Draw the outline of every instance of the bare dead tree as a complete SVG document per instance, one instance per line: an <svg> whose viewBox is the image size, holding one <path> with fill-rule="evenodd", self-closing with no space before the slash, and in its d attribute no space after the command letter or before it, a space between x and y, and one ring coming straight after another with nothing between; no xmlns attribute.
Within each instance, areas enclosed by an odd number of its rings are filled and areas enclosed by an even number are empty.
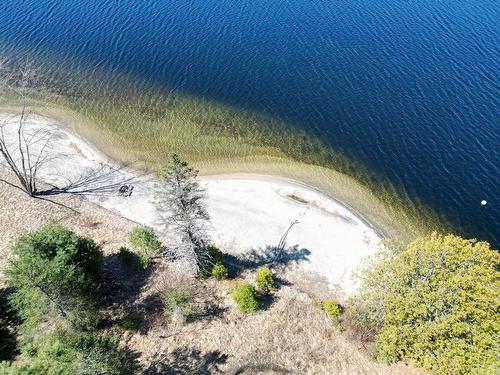
<svg viewBox="0 0 500 375"><path fill-rule="evenodd" d="M37 195L37 175L43 164L47 162L48 156L47 150L53 138L55 131L48 126L43 126L27 130L27 124L33 113L29 108L28 101L33 92L39 89L39 72L28 59L17 73L8 68L5 59L0 62L0 99L10 93L20 101L20 109L18 113L6 118L0 122L0 153L8 167L16 176L22 188L28 195L33 196Z"/></svg>
<svg viewBox="0 0 500 375"><path fill-rule="evenodd" d="M179 241L175 251L178 256L187 260L196 273L207 268L211 264L212 258L209 248L209 238L207 229L210 218L203 202L204 196L204 191L196 180L198 172L174 154L166 168L160 173L160 177L155 189L155 204L160 222L164 229L171 232Z"/></svg>
<svg viewBox="0 0 500 375"><path fill-rule="evenodd" d="M116 168L106 165L101 165L86 171L80 176L72 180L63 175L58 175L52 170L51 175L61 180L66 180L65 184L42 190L38 190L37 183L40 170L52 160L56 159L60 161L69 156L55 150L53 141L58 133L58 128L55 124L30 121L35 114L30 105L30 100L42 93L48 95L49 91L42 83L40 70L28 60L18 68L12 68L6 59L0 59L0 101L8 95L13 96L20 110L0 120L0 162L6 165L13 173L19 182L15 186L20 188L32 197L37 197L67 193L79 195L98 195L118 194L122 196L129 196L132 192L131 178L121 178L120 170L126 167Z"/></svg>

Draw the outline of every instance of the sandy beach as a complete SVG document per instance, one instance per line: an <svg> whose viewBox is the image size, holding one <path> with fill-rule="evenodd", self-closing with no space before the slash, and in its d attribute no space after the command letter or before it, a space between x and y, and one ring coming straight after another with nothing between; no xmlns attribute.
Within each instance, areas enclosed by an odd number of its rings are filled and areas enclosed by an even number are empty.
<svg viewBox="0 0 500 375"><path fill-rule="evenodd" d="M263 251L269 246L276 246L291 223L297 221L287 236L286 251L297 258L296 266L303 270L313 272L327 279L332 286L340 287L347 294L352 293L356 287L351 278L352 272L365 258L375 252L380 242L380 237L375 230L334 199L302 183L276 176L260 174L227 174L200 177L199 181L206 191L206 204L211 217L211 235L215 244L228 253L234 254L256 250ZM52 134L50 146L45 149L47 159L38 177L45 182L70 193L83 194L91 201L130 220L153 227L166 239L163 228L158 221L152 199L155 177L133 169L133 166L121 166L97 150L85 140L49 118L33 115L26 125L27 135L42 130ZM6 133L14 143L17 118L4 113L0 118L5 125ZM129 197L118 194L117 189L124 184L134 187ZM40 145L34 144L34 155Z"/></svg>

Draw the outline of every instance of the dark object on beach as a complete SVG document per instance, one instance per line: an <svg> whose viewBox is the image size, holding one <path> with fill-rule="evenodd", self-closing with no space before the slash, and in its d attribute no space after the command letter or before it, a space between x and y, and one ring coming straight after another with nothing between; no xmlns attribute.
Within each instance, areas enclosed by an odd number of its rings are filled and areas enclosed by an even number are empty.
<svg viewBox="0 0 500 375"><path fill-rule="evenodd" d="M132 185L124 184L118 190L119 195L126 197L130 196L131 195L134 188Z"/></svg>

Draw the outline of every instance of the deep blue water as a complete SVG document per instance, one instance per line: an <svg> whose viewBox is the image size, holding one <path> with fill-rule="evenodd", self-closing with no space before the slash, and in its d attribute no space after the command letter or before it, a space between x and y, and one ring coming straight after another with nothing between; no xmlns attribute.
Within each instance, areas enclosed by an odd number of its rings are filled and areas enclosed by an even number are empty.
<svg viewBox="0 0 500 375"><path fill-rule="evenodd" d="M0 0L0 46L14 46L124 73L168 87L175 87L191 94L209 97L227 103L270 113L304 127L350 157L364 163L377 174L448 217L463 234L500 244L500 144L499 131L500 57L500 6L498 0L342 0L317 1L307 0L272 1L196 0L76 0ZM489 201L485 207L479 206L482 199Z"/></svg>

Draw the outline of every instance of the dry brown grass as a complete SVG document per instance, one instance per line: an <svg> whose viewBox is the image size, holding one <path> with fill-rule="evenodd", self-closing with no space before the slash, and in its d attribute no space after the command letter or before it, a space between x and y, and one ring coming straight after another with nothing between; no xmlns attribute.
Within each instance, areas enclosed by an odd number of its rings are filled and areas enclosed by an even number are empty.
<svg viewBox="0 0 500 375"><path fill-rule="evenodd" d="M241 314L228 296L228 291L235 281L219 282L214 280L200 281L191 279L176 271L173 264L156 270L150 282L151 287L142 295L138 304L147 303L151 296L166 288L176 288L184 286L196 287L197 304L212 312L206 315L202 314L182 325L171 323L152 314L156 324L149 324L147 334L135 334L129 338L128 345L133 349L143 353L142 360L152 370L174 373L281 374L287 373L302 374L419 374L419 371L405 365L387 366L373 362L360 342L350 339L335 329L326 314L315 307L312 296L300 289L309 289L308 282L301 285L300 274L280 274L288 280L299 279L290 285L282 285L266 303L266 309L253 314ZM253 272L246 272L242 277L250 282L253 277ZM314 291L322 291L321 287Z"/></svg>

